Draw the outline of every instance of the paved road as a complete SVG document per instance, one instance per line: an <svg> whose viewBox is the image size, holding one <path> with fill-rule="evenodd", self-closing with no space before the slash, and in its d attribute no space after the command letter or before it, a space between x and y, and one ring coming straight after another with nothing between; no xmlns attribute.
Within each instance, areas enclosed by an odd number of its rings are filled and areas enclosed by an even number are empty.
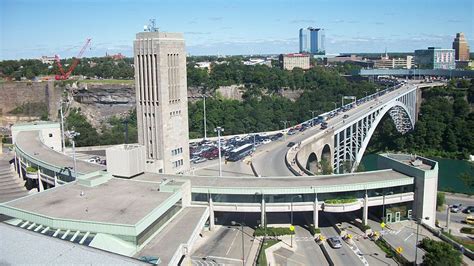
<svg viewBox="0 0 474 266"><path fill-rule="evenodd" d="M240 227L236 226L223 226L218 228L208 236L200 246L192 253L191 258L194 265L200 265L209 264L214 265L212 263L228 265L237 265L242 263L242 236ZM253 235L253 229L248 227L244 227L244 244L246 259L254 260L248 257L251 246L254 240Z"/></svg>
<svg viewBox="0 0 474 266"><path fill-rule="evenodd" d="M456 234L460 234L459 230L461 227L466 226L463 222L465 218L468 214L462 213L461 211L457 213L450 213L450 229ZM454 196L446 195L446 205L458 204L462 204L463 207L474 206L474 198L471 198L463 196ZM445 227L446 225L447 214L447 210L446 209L437 212L436 217L439 221L440 227Z"/></svg>
<svg viewBox="0 0 474 266"><path fill-rule="evenodd" d="M364 265L361 261L354 253L346 242L342 240L342 248L338 249L334 249L327 244L327 250L331 258L336 265ZM327 238L340 235L337 232L333 227L328 225L324 227L320 227L321 231L321 234Z"/></svg>
<svg viewBox="0 0 474 266"><path fill-rule="evenodd" d="M299 226L295 226L295 235L293 240L297 248L294 252L285 248L281 248L274 252L274 256L277 264L280 265L329 265L322 252L321 249L309 232L305 229Z"/></svg>
<svg viewBox="0 0 474 266"><path fill-rule="evenodd" d="M318 125L302 133L298 133L295 135L288 137L287 140L281 143L267 146L265 152L255 156L253 159L253 163L259 175L264 176L286 176L293 175L292 172L287 169L285 162L285 156L288 149L285 145L291 141L297 143L312 135L319 134L323 134L324 130L320 130ZM340 114L327 121L328 123L328 128L337 128L345 125L345 124L358 119L365 114L375 108L391 100L397 95L407 91L413 87L413 84L408 84L399 89L385 94L375 99L367 101L348 111ZM350 117L343 119L343 115L347 115Z"/></svg>

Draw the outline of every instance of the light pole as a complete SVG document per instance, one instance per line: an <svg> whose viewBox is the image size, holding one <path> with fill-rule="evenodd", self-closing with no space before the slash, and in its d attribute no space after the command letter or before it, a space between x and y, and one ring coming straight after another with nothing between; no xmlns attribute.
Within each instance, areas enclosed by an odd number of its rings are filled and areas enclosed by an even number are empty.
<svg viewBox="0 0 474 266"><path fill-rule="evenodd" d="M203 112L204 120L203 118L204 130L204 140L208 139L207 138L207 130L206 113L206 97L205 95L201 96L203 97Z"/></svg>
<svg viewBox="0 0 474 266"><path fill-rule="evenodd" d="M221 132L224 132L224 128L218 126L218 127L215 128L214 131L217 132L218 136L218 147L219 165L219 176L222 177L222 173L221 156L221 141L220 136L221 138Z"/></svg>
<svg viewBox="0 0 474 266"><path fill-rule="evenodd" d="M243 228L244 224L243 222L239 223L234 221L231 221L232 226L233 225L237 225L241 226L242 240L242 265L245 265L245 258L244 241L244 233Z"/></svg>
<svg viewBox="0 0 474 266"><path fill-rule="evenodd" d="M279 121L284 124L284 130L287 129L287 124L291 121L286 120L282 120L284 121ZM285 132L285 140L286 142L286 137L287 135Z"/></svg>
<svg viewBox="0 0 474 266"><path fill-rule="evenodd" d="M65 153L65 136L64 119L63 111L62 106L63 108L63 102L61 98L60 104L60 108L61 124L61 134L62 148L62 152Z"/></svg>
<svg viewBox="0 0 474 266"><path fill-rule="evenodd" d="M75 137L80 135L80 133L79 132L71 131L67 131L66 133L68 138L72 141L73 152L73 156L74 178L77 178L76 158L75 153L75 141L74 139Z"/></svg>
<svg viewBox="0 0 474 266"><path fill-rule="evenodd" d="M310 110L311 114L311 127L315 126L314 125L314 113L318 111Z"/></svg>
<svg viewBox="0 0 474 266"><path fill-rule="evenodd" d="M293 200L296 198L301 198L301 195L296 195L291 198L290 212L292 214L290 215L291 225L289 226L293 226ZM293 247L293 233L291 233L290 236L291 236L291 240L290 247Z"/></svg>
<svg viewBox="0 0 474 266"><path fill-rule="evenodd" d="M335 102L333 102L334 106L335 111L337 108L337 103Z"/></svg>
<svg viewBox="0 0 474 266"><path fill-rule="evenodd" d="M419 226L422 220L421 218L415 220L417 224L416 240L415 245L415 256L414 265L416 266L417 264L417 254L418 249L417 245L418 247L419 235ZM428 220L429 220L429 217L426 217L423 219Z"/></svg>

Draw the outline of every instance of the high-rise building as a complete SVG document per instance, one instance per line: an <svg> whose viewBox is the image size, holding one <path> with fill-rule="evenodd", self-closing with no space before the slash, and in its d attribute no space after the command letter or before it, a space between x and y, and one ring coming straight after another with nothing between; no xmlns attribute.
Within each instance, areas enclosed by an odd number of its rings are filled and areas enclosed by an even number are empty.
<svg viewBox="0 0 474 266"><path fill-rule="evenodd" d="M309 28L301 28L299 31L299 47L300 53L323 54L325 54L325 34L324 29L308 27Z"/></svg>
<svg viewBox="0 0 474 266"><path fill-rule="evenodd" d="M470 55L469 46L463 32L460 33L457 33L455 38L453 42L453 48L455 51L455 59L459 61L469 61L470 59Z"/></svg>
<svg viewBox="0 0 474 266"><path fill-rule="evenodd" d="M172 174L189 170L189 146L188 123L187 94L186 59L185 42L181 33L170 33L160 32L153 27L147 32L137 33L134 43L135 84L136 90L138 136L139 144L145 146L147 162L146 167L147 171L167 173Z"/></svg>
<svg viewBox="0 0 474 266"><path fill-rule="evenodd" d="M436 47L428 47L428 49L415 50L415 63L419 69L455 69L455 64L454 49L444 49Z"/></svg>

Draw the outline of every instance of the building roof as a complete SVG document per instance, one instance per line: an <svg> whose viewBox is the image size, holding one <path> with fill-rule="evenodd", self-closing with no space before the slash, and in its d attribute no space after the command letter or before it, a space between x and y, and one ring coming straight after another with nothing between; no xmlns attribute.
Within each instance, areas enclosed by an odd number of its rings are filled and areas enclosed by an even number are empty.
<svg viewBox="0 0 474 266"><path fill-rule="evenodd" d="M278 193L284 194L296 189L316 190L322 192L332 192L356 190L364 188L369 189L372 187L387 187L413 183L413 177L408 176L393 170L382 170L368 172L338 175L294 177L223 177L166 175L149 173L145 173L136 177L137 180L152 181L162 180L163 178L184 179L190 180L193 192L209 189L217 189L229 191L233 189L240 194L254 194L256 190L272 190Z"/></svg>
<svg viewBox="0 0 474 266"><path fill-rule="evenodd" d="M159 257L163 265L168 265L170 261L181 244L185 244L193 237L193 233L196 233L196 228L201 228L200 221L204 218L205 221L207 217L203 217L206 213L207 207L186 207L170 221L163 230L151 239L135 257L146 256L154 256Z"/></svg>
<svg viewBox="0 0 474 266"><path fill-rule="evenodd" d="M288 57L310 57L310 55L308 54L296 53L293 53L289 54L283 54L283 56Z"/></svg>
<svg viewBox="0 0 474 266"><path fill-rule="evenodd" d="M138 260L108 252L77 244L36 233L20 228L0 223L0 234L2 237L2 245L0 245L0 264L13 265L30 265L34 264L41 265L58 265L73 264L90 265L99 264L122 265L150 265ZM29 255L24 255L26 251Z"/></svg>
<svg viewBox="0 0 474 266"><path fill-rule="evenodd" d="M106 183L93 187L82 186L77 182L72 183L55 188L46 190L44 192L5 203L6 206L12 207L33 213L50 217L75 220L122 224L128 224L133 225L137 223L156 208L169 197L173 193L156 191L160 184L151 182L141 182L116 178L112 178Z"/></svg>
<svg viewBox="0 0 474 266"><path fill-rule="evenodd" d="M74 163L72 158L56 151L44 145L40 139L40 131L32 130L34 131L23 131L18 133L16 142L16 146L27 155L33 159L39 162L45 163L52 166L59 167L73 167ZM77 173L85 174L97 171L103 170L107 167L101 165L90 163L80 160L76 160Z"/></svg>

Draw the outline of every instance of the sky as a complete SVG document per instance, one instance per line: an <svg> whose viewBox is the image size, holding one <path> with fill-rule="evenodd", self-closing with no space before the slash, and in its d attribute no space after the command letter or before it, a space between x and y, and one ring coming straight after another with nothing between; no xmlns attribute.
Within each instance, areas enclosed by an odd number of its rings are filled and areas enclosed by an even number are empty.
<svg viewBox="0 0 474 266"><path fill-rule="evenodd" d="M43 55L52 56L58 53L62 58L75 56L88 38L92 38L91 45L83 55L89 57L120 53L131 57L133 41L136 33L141 31L150 18L155 18L160 31L184 33L188 54L195 55L271 54L298 52L298 29L310 26L325 29L327 54L358 52L410 52L432 46L450 48L456 32L464 32L474 51L474 0L262 0L96 0L0 0L0 60L27 58L38 58Z"/></svg>

